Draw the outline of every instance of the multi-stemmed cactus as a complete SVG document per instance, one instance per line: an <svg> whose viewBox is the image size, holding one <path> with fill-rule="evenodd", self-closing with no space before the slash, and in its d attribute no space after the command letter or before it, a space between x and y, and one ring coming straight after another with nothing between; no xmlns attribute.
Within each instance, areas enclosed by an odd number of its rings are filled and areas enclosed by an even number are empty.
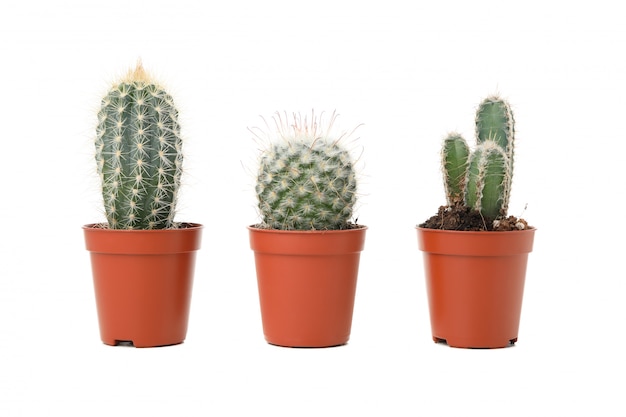
<svg viewBox="0 0 626 417"><path fill-rule="evenodd" d="M97 166L100 177L108 227L114 229L160 229L176 227L174 216L182 169L181 137L177 110L170 95L157 83L151 79L140 64L113 86L102 100L98 116L97 134L95 141Z"/></svg>
<svg viewBox="0 0 626 417"><path fill-rule="evenodd" d="M264 227L282 230L334 230L350 228L355 203L357 199L357 183L355 171L355 162L350 153L340 142L343 136L335 137L331 136L331 130L336 117L334 113L327 127L321 127L322 120L312 115L310 120L295 114L291 122L278 113L274 119L276 126L276 136L262 153L260 160L255 190Z"/></svg>
<svg viewBox="0 0 626 417"><path fill-rule="evenodd" d="M507 215L513 171L514 137L514 118L509 103L497 96L491 96L481 101L476 114L476 133L477 147L471 152L464 138L457 133L451 133L445 138L442 153L442 165L447 202L451 205L461 202L466 206L479 212L485 217L492 219Z"/></svg>

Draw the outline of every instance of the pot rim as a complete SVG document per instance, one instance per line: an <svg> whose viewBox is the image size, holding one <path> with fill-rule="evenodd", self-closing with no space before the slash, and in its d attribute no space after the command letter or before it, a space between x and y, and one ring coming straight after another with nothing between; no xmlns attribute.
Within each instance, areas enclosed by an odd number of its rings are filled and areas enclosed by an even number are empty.
<svg viewBox="0 0 626 417"><path fill-rule="evenodd" d="M247 226L250 242L250 248L256 253L291 255L331 255L357 253L363 250L367 226L362 226L353 229L335 230L305 230L307 231L264 229L253 226Z"/></svg>
<svg viewBox="0 0 626 417"><path fill-rule="evenodd" d="M86 248L91 253L148 255L167 254L194 252L200 249L203 225L195 223L186 223L191 226L175 229L133 230L100 228L101 223L84 225L83 230Z"/></svg>
<svg viewBox="0 0 626 417"><path fill-rule="evenodd" d="M476 256L508 256L528 253L532 252L536 228L532 227L526 230L508 231L458 231L424 228L417 226L418 248L425 253L445 255Z"/></svg>

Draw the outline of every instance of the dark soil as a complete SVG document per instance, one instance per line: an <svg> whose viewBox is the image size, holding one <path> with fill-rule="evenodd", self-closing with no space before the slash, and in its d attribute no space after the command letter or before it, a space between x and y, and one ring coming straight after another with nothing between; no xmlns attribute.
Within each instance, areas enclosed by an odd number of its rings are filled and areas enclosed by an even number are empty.
<svg viewBox="0 0 626 417"><path fill-rule="evenodd" d="M175 227L171 227L170 229L183 229L195 227L199 226L199 224L194 223L182 222L178 222ZM110 229L109 225L105 222L100 222L102 223L96 223L89 225L88 226L88 227L98 229ZM136 230L149 230L147 229L133 229ZM150 229L153 230L166 230L164 229ZM124 229L114 229L117 230L126 230Z"/></svg>
<svg viewBox="0 0 626 417"><path fill-rule="evenodd" d="M438 213L430 218L425 222L418 226L424 228L447 230L468 231L512 231L523 230L531 228L525 220L513 216L497 219L494 227L494 220L483 216L478 211L472 210L460 203L456 203L450 206L443 206L439 207Z"/></svg>
<svg viewBox="0 0 626 417"><path fill-rule="evenodd" d="M324 230L346 230L361 229L367 226L350 222L337 229L303 229L297 231L311 231L315 230L319 231ZM273 229L268 225L264 223L260 223L251 225L252 228L268 230L284 230L282 229Z"/></svg>

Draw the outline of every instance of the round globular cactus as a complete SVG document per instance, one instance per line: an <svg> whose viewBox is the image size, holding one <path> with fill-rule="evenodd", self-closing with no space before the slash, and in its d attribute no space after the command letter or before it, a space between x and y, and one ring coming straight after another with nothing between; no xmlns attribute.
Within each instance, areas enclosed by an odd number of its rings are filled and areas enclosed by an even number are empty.
<svg viewBox="0 0 626 417"><path fill-rule="evenodd" d="M460 200L457 196L462 195L463 204L492 219L502 216L506 216L508 208L513 172L514 138L514 116L509 104L504 99L494 95L483 100L476 111L476 136L477 146L471 153L464 139L456 133L448 135L444 141L442 152L442 167L448 205Z"/></svg>
<svg viewBox="0 0 626 417"><path fill-rule="evenodd" d="M106 216L109 228L116 229L160 229L176 227L174 217L182 170L182 144L177 110L170 95L158 84L151 79L140 64L110 89L101 102L95 141L97 166L101 181Z"/></svg>
<svg viewBox="0 0 626 417"><path fill-rule="evenodd" d="M326 129L321 126L322 120L312 116L310 121L295 114L292 121L277 114L274 118L276 126L276 136L261 154L255 189L258 201L258 207L265 227L282 230L335 230L349 228L352 215L357 198L357 184L354 161L349 152L340 142L343 136L332 137L330 131L336 117L334 113Z"/></svg>

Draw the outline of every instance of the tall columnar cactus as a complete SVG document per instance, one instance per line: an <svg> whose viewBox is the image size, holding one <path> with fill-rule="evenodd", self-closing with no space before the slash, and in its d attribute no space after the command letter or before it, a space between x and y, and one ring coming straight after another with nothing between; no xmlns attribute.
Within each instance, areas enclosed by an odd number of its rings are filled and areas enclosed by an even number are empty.
<svg viewBox="0 0 626 417"><path fill-rule="evenodd" d="M357 197L357 183L353 159L348 150L340 143L341 137L334 138L329 135L336 116L332 116L327 128L320 127L322 121L313 115L310 122L295 114L291 123L278 115L274 118L277 128L277 136L262 153L255 187L258 200L258 205L265 227L282 230L335 230L348 228Z"/></svg>
<svg viewBox="0 0 626 417"><path fill-rule="evenodd" d="M468 158L470 154L470 150L464 138L459 133L450 133L444 140L442 151L442 166L444 173L444 184L448 205L452 205L456 201L462 200L464 196Z"/></svg>
<svg viewBox="0 0 626 417"><path fill-rule="evenodd" d="M476 135L477 145L474 151L470 152L465 140L458 133L451 133L445 138L442 153L442 165L447 201L449 205L458 200L461 194L465 205L480 212L486 217L494 219L507 214L513 173L514 137L514 116L509 104L498 96L491 96L481 101L476 114Z"/></svg>
<svg viewBox="0 0 626 417"><path fill-rule="evenodd" d="M509 163L506 155L500 146L494 141L489 140L480 144L471 155L469 162L465 192L465 204L481 212L485 216L493 219L506 214L508 204L510 179L509 170Z"/></svg>
<svg viewBox="0 0 626 417"><path fill-rule="evenodd" d="M139 63L136 68L111 88L101 101L95 144L97 165L101 180L105 210L109 228L116 229L159 229L176 227L174 220L175 209L182 171L182 143L177 110L170 95L159 85L150 78Z"/></svg>

